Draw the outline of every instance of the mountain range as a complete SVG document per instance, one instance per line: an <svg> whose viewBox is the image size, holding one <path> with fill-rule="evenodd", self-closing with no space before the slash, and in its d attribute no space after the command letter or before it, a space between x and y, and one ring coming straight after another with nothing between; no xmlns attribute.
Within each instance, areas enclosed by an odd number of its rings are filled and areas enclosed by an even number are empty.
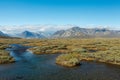
<svg viewBox="0 0 120 80"><path fill-rule="evenodd" d="M94 28L90 29L86 28L81 28L77 26L64 30L59 30L55 32L52 34L45 32L36 32L28 31L24 31L20 33L14 34L14 36L10 34L6 34L0 31L0 36L9 36L14 37L25 38L29 39L34 38L86 38L101 37L120 37L120 30L111 30L104 28Z"/></svg>
<svg viewBox="0 0 120 80"><path fill-rule="evenodd" d="M84 38L83 37L85 38L90 37L120 37L120 31L114 30L109 30L105 28L94 28L92 29L82 28L75 26L77 27L73 27L69 29L65 30L61 30L54 33L53 36L55 38L76 38L74 37L78 38L76 37L80 38Z"/></svg>

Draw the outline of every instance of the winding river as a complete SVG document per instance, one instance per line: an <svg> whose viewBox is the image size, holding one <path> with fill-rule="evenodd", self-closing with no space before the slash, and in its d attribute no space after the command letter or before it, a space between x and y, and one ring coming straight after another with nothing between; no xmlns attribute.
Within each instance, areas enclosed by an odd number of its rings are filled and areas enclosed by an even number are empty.
<svg viewBox="0 0 120 80"><path fill-rule="evenodd" d="M43 55L33 56L35 57L28 61L20 61L10 64L6 64L0 65L0 80L119 80L120 78L120 67L118 66L109 65L101 63L89 62L82 62L82 65L78 66L79 67L69 68L63 67L55 64L55 58L59 55L57 54L49 54L47 55Z"/></svg>

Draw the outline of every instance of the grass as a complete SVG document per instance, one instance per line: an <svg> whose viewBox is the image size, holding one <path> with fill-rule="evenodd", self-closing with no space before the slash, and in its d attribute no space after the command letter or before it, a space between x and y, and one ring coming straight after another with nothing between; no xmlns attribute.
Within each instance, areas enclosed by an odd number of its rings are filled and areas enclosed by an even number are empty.
<svg viewBox="0 0 120 80"><path fill-rule="evenodd" d="M83 39L9 39L1 38L0 41L0 51L4 51L0 53L0 56L9 56L6 51L5 53L4 50L9 44L20 44L28 46L33 46L33 48L29 49L33 51L33 53L38 55L41 54L51 54L62 53L62 55L64 54L68 56L73 54L78 56L77 59L81 60L92 60L101 62L105 62L107 63L120 65L120 38L99 38ZM65 59L61 57L60 58L58 57L59 59L57 60L63 59L62 61ZM77 61L74 57L73 61L76 61ZM71 61L72 61L72 59L68 59Z"/></svg>
<svg viewBox="0 0 120 80"><path fill-rule="evenodd" d="M76 66L80 64L80 59L79 61L78 55L77 55L73 53L71 54L63 54L57 57L56 59L56 63L67 67L72 67Z"/></svg>
<svg viewBox="0 0 120 80"><path fill-rule="evenodd" d="M13 57L10 56L8 52L4 50L0 50L0 64L9 63L11 63L15 61Z"/></svg>

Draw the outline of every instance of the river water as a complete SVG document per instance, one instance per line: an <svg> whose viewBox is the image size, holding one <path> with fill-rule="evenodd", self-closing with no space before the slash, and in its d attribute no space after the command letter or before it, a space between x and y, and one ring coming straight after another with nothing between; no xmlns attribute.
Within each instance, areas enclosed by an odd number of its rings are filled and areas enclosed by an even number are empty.
<svg viewBox="0 0 120 80"><path fill-rule="evenodd" d="M49 54L47 55L42 55L36 56L30 60L28 61L20 61L10 64L6 64L0 65L0 80L120 80L120 67L118 66L114 66L101 63L89 62L81 62L81 65L73 68L68 68L60 66L55 64L55 58L59 55L57 54Z"/></svg>

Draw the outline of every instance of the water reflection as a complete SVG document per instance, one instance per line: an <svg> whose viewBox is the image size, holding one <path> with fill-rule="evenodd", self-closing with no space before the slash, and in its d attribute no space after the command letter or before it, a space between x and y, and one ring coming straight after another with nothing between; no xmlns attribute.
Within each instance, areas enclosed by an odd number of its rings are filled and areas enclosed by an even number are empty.
<svg viewBox="0 0 120 80"><path fill-rule="evenodd" d="M29 50L27 49L32 48L28 46L24 46L17 44L13 44L9 45L9 47L5 50L9 51L11 56L15 58L14 59L17 61L24 60L29 60L33 57L33 53Z"/></svg>

